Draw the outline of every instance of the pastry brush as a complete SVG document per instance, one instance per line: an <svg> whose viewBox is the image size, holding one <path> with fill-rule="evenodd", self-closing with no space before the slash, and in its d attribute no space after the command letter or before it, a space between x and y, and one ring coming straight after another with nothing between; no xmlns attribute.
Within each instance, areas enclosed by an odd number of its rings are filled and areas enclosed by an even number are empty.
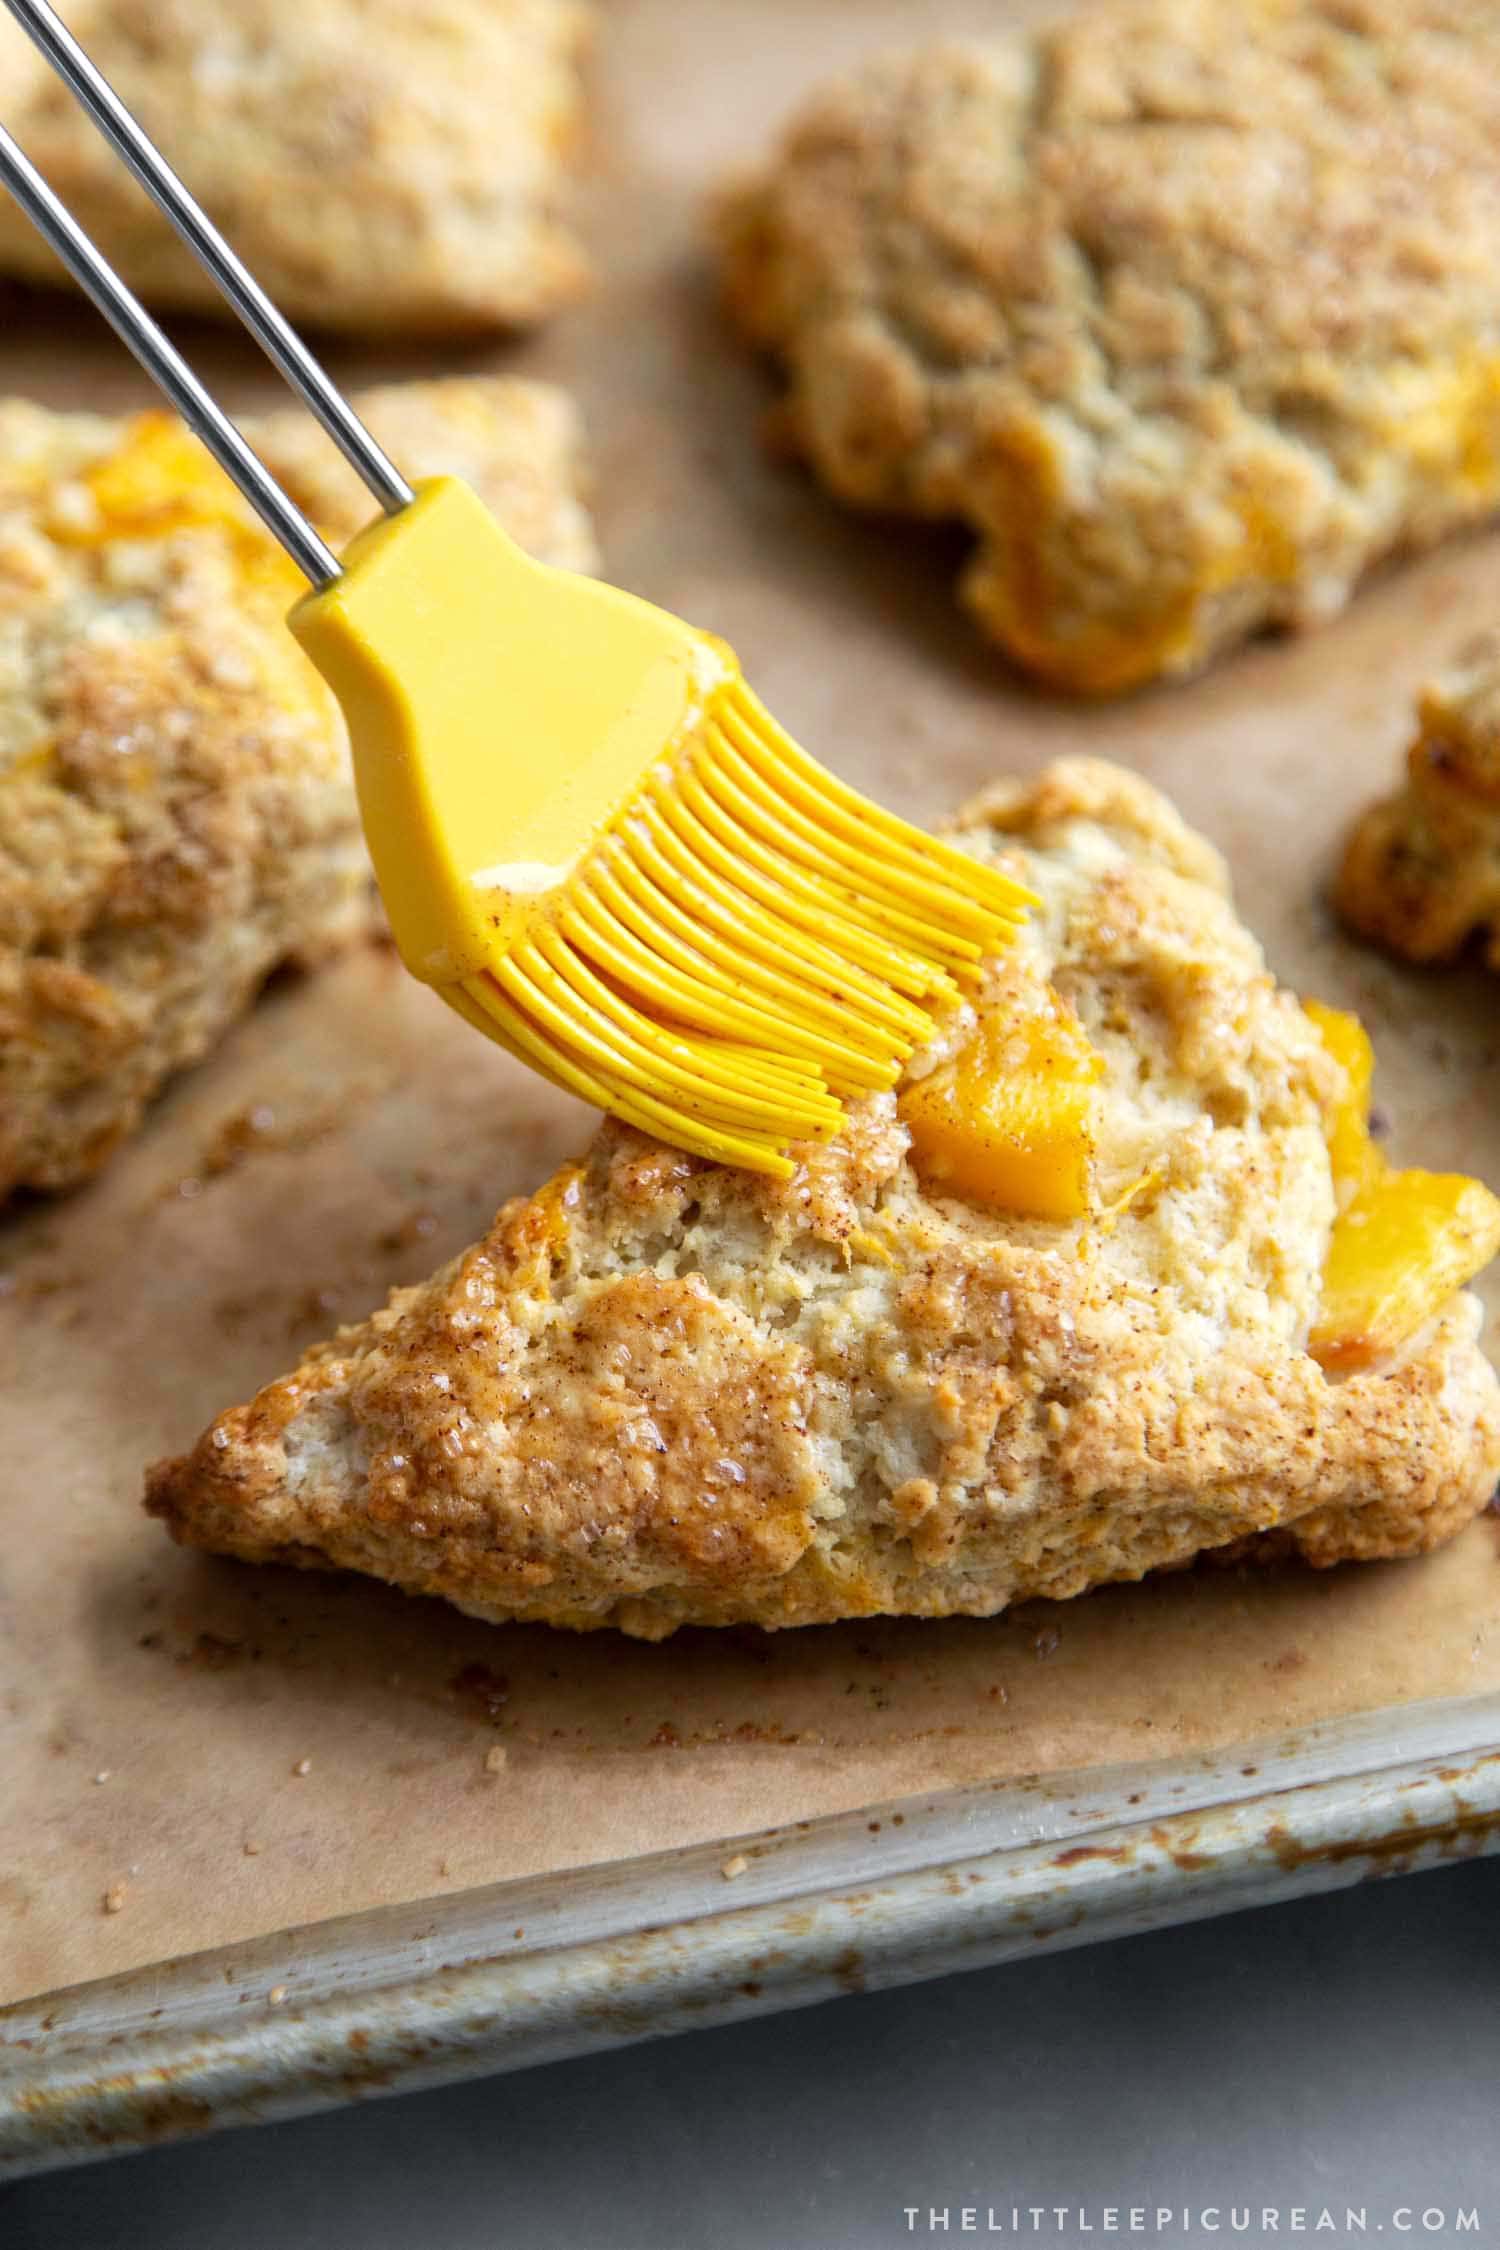
<svg viewBox="0 0 1500 2250"><path fill-rule="evenodd" d="M44 0L5 1L364 481L384 513L336 558L9 136L0 131L0 178L311 583L288 623L343 707L370 856L401 959L470 1022L558 1085L683 1149L779 1177L791 1173L788 1143L836 1131L843 1098L888 1087L989 956L1005 948L1032 901L1015 883L866 801L804 753L764 709L725 644L629 593L532 561L456 478L408 485Z"/></svg>

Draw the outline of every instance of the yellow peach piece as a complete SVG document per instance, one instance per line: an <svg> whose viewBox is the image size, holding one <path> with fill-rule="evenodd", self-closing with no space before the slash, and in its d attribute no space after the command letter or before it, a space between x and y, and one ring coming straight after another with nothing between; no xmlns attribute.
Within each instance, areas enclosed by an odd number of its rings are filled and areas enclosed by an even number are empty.
<svg viewBox="0 0 1500 2250"><path fill-rule="evenodd" d="M87 547L125 538L162 540L201 525L219 525L233 537L237 563L245 575L284 588L289 603L301 582L296 568L255 518L200 443L172 414L147 410L127 425L121 444L88 472L82 483L92 503L75 523L60 519L49 527L59 543Z"/></svg>
<svg viewBox="0 0 1500 2250"><path fill-rule="evenodd" d="M117 537L123 530L142 537L163 536L194 522L235 520L240 513L233 490L217 471L201 444L172 416L150 410L131 422L121 445L92 468L85 481L99 513L100 532Z"/></svg>
<svg viewBox="0 0 1500 2250"><path fill-rule="evenodd" d="M1368 1133L1374 1054L1369 1035L1356 1015L1312 1000L1303 1004L1330 1054L1345 1072L1345 1088L1327 1117L1327 1140L1340 1207L1350 1202L1362 1187L1385 1170L1384 1159Z"/></svg>
<svg viewBox="0 0 1500 2250"><path fill-rule="evenodd" d="M1453 1293L1467 1284L1500 1252L1500 1200L1479 1183L1461 1176L1386 1169L1364 1186L1334 1223L1326 1266L1321 1309L1308 1346L1327 1371L1345 1373L1366 1367L1397 1348L1424 1327Z"/></svg>
<svg viewBox="0 0 1500 2250"><path fill-rule="evenodd" d="M1103 1065L1073 1013L1050 993L1037 1013L1020 1016L1000 1006L983 1012L973 1036L949 1062L902 1093L899 1111L911 1134L914 1165L929 1190L955 1195L989 1210L1064 1221L1090 1209L1094 1111Z"/></svg>
<svg viewBox="0 0 1500 2250"><path fill-rule="evenodd" d="M1310 1001L1305 1007L1328 1049L1345 1070L1345 1088L1327 1115L1327 1136L1339 1208L1326 1259L1321 1307L1308 1350L1330 1372L1346 1373L1370 1365L1415 1335L1454 1292L1469 1283L1500 1250L1500 1201L1481 1184L1462 1176L1392 1169L1368 1132L1374 1056L1369 1036L1354 1015Z"/></svg>

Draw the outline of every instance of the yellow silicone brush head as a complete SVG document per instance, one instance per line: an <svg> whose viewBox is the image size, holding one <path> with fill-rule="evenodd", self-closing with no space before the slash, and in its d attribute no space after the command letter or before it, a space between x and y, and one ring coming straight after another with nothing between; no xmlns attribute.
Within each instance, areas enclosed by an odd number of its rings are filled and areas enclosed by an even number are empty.
<svg viewBox="0 0 1500 2250"><path fill-rule="evenodd" d="M835 1131L842 1096L889 1086L986 957L1004 949L1032 901L1017 885L872 805L821 769L770 719L724 645L626 593L531 562L465 486L444 478L353 543L340 579L293 610L292 628L338 695L348 718L366 833L395 938L405 961L468 1019L563 1087L686 1150L785 1177L789 1142Z"/></svg>

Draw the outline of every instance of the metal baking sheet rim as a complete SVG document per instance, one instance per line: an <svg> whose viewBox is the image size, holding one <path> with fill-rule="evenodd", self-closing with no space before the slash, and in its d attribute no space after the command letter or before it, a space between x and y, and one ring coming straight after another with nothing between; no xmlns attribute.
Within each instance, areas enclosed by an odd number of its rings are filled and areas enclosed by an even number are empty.
<svg viewBox="0 0 1500 2250"><path fill-rule="evenodd" d="M682 1851L567 1871L333 1921L56 1993L0 2010L0 2173L17 2174L574 2055L1194 1919L1500 1850L1500 1697L1487 1696L1336 1722L1200 1764L1125 1767L974 1787Z"/></svg>

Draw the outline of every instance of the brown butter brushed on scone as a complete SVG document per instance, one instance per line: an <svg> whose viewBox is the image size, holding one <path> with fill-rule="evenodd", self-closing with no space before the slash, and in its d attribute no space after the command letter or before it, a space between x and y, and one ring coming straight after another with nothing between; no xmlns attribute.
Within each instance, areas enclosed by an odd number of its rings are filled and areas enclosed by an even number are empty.
<svg viewBox="0 0 1500 2250"><path fill-rule="evenodd" d="M965 601L1016 661L1062 689L1104 694L1191 669L1258 629L1326 618L1382 556L1427 545L1500 502L1500 14L1487 0L1108 0L1058 29L878 60L809 99L762 170L726 194L717 217L729 303L744 330L786 370L785 430L839 497L877 509L961 520L980 541L962 582Z"/></svg>
<svg viewBox="0 0 1500 2250"><path fill-rule="evenodd" d="M174 1071L199 1058L243 1010L277 963L310 959L373 927L373 899L340 713L283 624L301 582L207 458L165 415L124 423L50 412L15 400L0 403L0 1201L17 1186L58 1190L86 1178L140 1122L148 1101ZM583 566L593 559L587 519L576 494L577 422L565 396L538 384L486 379L391 387L358 401L381 439L411 471L465 474L523 543L550 560ZM304 414L290 411L245 421L253 442L304 507L341 541L374 512L361 486Z"/></svg>
<svg viewBox="0 0 1500 2250"><path fill-rule="evenodd" d="M569 158L581 117L579 54L590 20L582 0L84 0L68 14L70 27L270 295L294 319L364 332L449 332L534 322L576 293L586 268L568 222ZM19 29L0 22L0 69L10 127L57 192L133 288L150 303L223 315L223 299ZM0 199L0 270L38 281L61 280L61 270L17 206Z"/></svg>
<svg viewBox="0 0 1500 2250"><path fill-rule="evenodd" d="M791 1626L882 1612L990 1614L1027 1595L1068 1596L1281 1527L1313 1562L1416 1553L1451 1535L1488 1500L1500 1471L1500 1384L1478 1348L1478 1301L1453 1296L1423 1334L1379 1369L1332 1382L1305 1350L1336 1206L1324 1121L1334 1065L1295 997L1277 988L1232 909L1221 863L1146 783L1101 763L1073 759L974 802L955 833L1040 891L1044 908L991 980L992 1001L1049 975L1103 1058L1096 1159L1103 1204L1138 1189L1112 1216L1056 1224L996 1216L923 1191L892 1096L871 1099L783 1185L707 1165L608 1124L583 1160L503 1209L485 1240L213 1424L190 1453L151 1472L147 1505L182 1541L254 1559L356 1568L479 1614L660 1636L685 1623Z"/></svg>
<svg viewBox="0 0 1500 2250"><path fill-rule="evenodd" d="M1500 969L1500 635L1474 643L1450 670L1423 691L1403 788L1366 811L1350 838L1336 886L1336 905L1353 931L1421 964L1450 960L1476 939L1483 942L1490 967Z"/></svg>

